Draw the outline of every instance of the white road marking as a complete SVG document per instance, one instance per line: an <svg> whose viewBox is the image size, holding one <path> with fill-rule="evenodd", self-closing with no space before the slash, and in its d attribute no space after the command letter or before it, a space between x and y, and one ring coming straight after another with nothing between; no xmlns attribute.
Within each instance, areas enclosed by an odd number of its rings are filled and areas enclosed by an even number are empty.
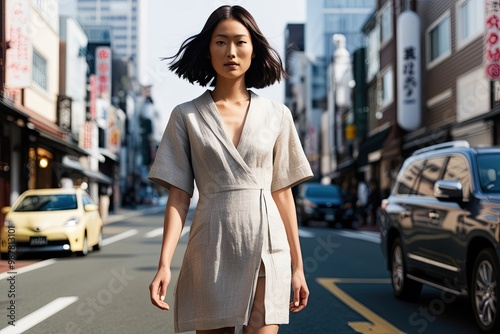
<svg viewBox="0 0 500 334"><path fill-rule="evenodd" d="M14 276L44 267L56 263L56 259L48 259L46 260L22 267L18 269L14 269L0 274L0 280L6 279L7 277Z"/></svg>
<svg viewBox="0 0 500 334"><path fill-rule="evenodd" d="M345 237L362 240L380 244L381 240L380 233L376 232L363 231L361 232L340 231L339 232L338 230L338 234L343 236Z"/></svg>
<svg viewBox="0 0 500 334"><path fill-rule="evenodd" d="M26 316L19 320L15 321L15 326L10 325L0 330L0 334L15 334L22 333L27 330L31 328L67 307L78 300L78 297L74 296L69 297L64 297L58 298L54 300L48 304Z"/></svg>
<svg viewBox="0 0 500 334"><path fill-rule="evenodd" d="M163 228L159 228L152 230L144 235L145 238L153 238L155 237L163 234Z"/></svg>
<svg viewBox="0 0 500 334"><path fill-rule="evenodd" d="M159 236L161 236L163 233L163 228L158 228L148 232L143 236L146 238L153 238ZM191 227L189 226L185 226L182 231L180 237L181 238L185 235L189 233Z"/></svg>
<svg viewBox="0 0 500 334"><path fill-rule="evenodd" d="M102 242L103 246L106 246L113 243L130 237L138 233L138 230L134 229L132 229L127 231L113 236L105 239Z"/></svg>
<svg viewBox="0 0 500 334"><path fill-rule="evenodd" d="M314 238L316 236L315 233L308 231L302 230L304 229L299 228L298 231L299 237L308 238Z"/></svg>

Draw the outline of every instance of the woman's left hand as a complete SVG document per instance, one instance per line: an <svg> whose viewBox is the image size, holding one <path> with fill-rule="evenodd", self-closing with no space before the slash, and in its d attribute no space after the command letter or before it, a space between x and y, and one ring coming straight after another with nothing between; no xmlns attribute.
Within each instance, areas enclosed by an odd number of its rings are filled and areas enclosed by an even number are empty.
<svg viewBox="0 0 500 334"><path fill-rule="evenodd" d="M294 270L292 274L292 281L293 299L290 303L290 310L292 313L296 313L300 311L306 307L308 301L309 293L309 289L308 289L303 270Z"/></svg>

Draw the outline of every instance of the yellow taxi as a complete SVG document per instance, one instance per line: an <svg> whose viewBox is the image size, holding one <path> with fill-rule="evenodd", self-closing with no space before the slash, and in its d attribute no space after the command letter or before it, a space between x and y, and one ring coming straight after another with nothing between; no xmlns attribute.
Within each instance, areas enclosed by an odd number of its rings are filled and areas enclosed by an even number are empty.
<svg viewBox="0 0 500 334"><path fill-rule="evenodd" d="M102 245L102 239L103 221L99 213L98 207L84 190L79 188L70 188L66 189L38 189L25 191L15 202L12 207L2 207L2 213L6 215L4 225L0 232L0 250L2 258L10 258L17 254L37 252L56 252L63 251L72 252L82 256L86 256L90 249L99 250Z"/></svg>

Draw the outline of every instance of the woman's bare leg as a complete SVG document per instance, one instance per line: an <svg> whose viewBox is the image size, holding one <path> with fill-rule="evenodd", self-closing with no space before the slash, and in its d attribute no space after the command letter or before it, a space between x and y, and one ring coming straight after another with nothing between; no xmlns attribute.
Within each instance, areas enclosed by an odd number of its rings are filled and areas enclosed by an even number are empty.
<svg viewBox="0 0 500 334"><path fill-rule="evenodd" d="M254 302L249 320L248 325L244 327L243 334L274 334L278 333L279 325L265 325L265 308L264 304L265 286L265 276L258 278Z"/></svg>

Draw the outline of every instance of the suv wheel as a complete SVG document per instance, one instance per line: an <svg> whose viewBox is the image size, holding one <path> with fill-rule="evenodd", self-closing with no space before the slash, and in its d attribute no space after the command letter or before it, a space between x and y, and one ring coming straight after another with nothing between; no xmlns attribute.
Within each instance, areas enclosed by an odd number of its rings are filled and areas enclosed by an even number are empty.
<svg viewBox="0 0 500 334"><path fill-rule="evenodd" d="M406 277L406 266L404 258L403 250L401 246L401 242L399 238L394 241L392 246L391 259L391 278L393 290L397 298L404 300L415 300L419 298L421 291L422 287L422 283L414 281Z"/></svg>
<svg viewBox="0 0 500 334"><path fill-rule="evenodd" d="M488 249L484 249L478 256L475 262L471 284L471 298L475 319L481 330L489 332L498 332L500 328L500 321L498 321L498 306L497 302L500 298L499 276L499 272L496 258L492 250Z"/></svg>

